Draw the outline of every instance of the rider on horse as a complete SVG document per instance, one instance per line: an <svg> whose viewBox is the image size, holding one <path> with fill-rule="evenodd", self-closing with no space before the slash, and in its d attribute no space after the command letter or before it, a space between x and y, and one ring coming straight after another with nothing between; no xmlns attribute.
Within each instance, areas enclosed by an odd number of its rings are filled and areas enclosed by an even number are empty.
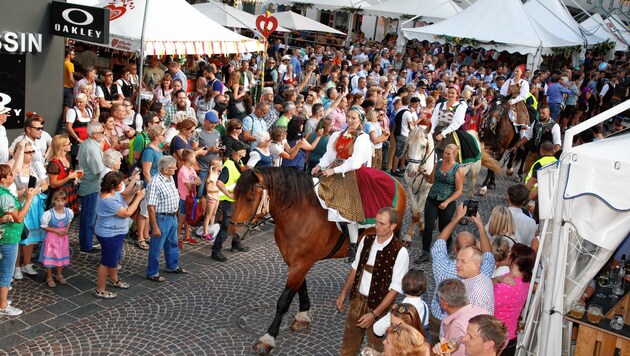
<svg viewBox="0 0 630 356"><path fill-rule="evenodd" d="M326 152L318 164L312 171L313 176L317 176L320 171L319 182L316 186L318 196L323 206L328 209L328 219L332 221L341 222L341 227L350 239L349 256L349 261L353 262L356 251L359 225L373 225L376 214L381 207L393 205L396 192L396 182L391 176L380 170L369 168L372 156L372 146L369 135L364 133L362 122L363 111L356 107L352 107L347 114L347 128L342 131L333 133L329 140Z"/></svg>
<svg viewBox="0 0 630 356"><path fill-rule="evenodd" d="M509 99L508 102L511 107L510 117L515 126L521 126L521 130L526 130L530 123L529 112L526 106L525 101L529 94L529 83L522 78L525 68L523 65L518 65L513 71L513 78L508 79L502 86L500 89L500 94Z"/></svg>
<svg viewBox="0 0 630 356"><path fill-rule="evenodd" d="M435 143L435 150L437 157L442 157L444 151L447 145L452 143L461 148L460 153L456 160L461 163L466 163L478 160L480 157L480 150L474 137L459 128L464 124L467 107L467 104L459 99L459 87L455 85L451 85L447 90L447 101L437 105L434 110L431 120L431 130Z"/></svg>

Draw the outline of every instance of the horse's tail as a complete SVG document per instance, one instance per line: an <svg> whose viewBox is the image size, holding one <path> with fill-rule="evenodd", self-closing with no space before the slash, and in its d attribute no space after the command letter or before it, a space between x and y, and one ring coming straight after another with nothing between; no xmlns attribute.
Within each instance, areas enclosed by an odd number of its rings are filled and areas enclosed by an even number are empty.
<svg viewBox="0 0 630 356"><path fill-rule="evenodd" d="M482 152L482 157L481 161L483 166L489 169L498 175L503 176L504 174L501 164L494 158L493 159L492 153L487 150L488 149L483 149Z"/></svg>

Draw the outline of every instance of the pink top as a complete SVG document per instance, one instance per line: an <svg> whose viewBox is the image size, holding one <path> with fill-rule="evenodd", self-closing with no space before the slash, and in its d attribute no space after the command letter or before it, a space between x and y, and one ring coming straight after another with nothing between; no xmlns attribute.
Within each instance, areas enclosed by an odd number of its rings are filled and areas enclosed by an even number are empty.
<svg viewBox="0 0 630 356"><path fill-rule="evenodd" d="M440 336L447 340L456 339L466 334L468 322L474 316L485 314L489 314L487 310L476 305L468 304L445 318L441 323ZM450 355L457 356L465 356L465 347L463 342L457 350Z"/></svg>
<svg viewBox="0 0 630 356"><path fill-rule="evenodd" d="M211 167L209 170L209 174L206 183L206 189L208 198L210 198L216 201L220 200L219 199L219 192L220 192L216 184L220 172L215 172Z"/></svg>
<svg viewBox="0 0 630 356"><path fill-rule="evenodd" d="M178 182L178 189L179 195L181 200L185 200L188 195L190 195L190 191L185 184L193 181L197 176L193 166L189 168L184 164L179 170L178 177L177 176Z"/></svg>
<svg viewBox="0 0 630 356"><path fill-rule="evenodd" d="M342 130L346 124L346 115L344 111L336 107L333 111L328 114L328 118L329 118L333 121L333 125L331 129L331 132L337 132Z"/></svg>
<svg viewBox="0 0 630 356"><path fill-rule="evenodd" d="M495 303L494 316L505 323L509 333L509 339L512 339L516 337L516 332L518 319L526 301L530 283L524 283L521 277L514 278L516 284L512 286L504 283L499 283L494 286L494 299Z"/></svg>

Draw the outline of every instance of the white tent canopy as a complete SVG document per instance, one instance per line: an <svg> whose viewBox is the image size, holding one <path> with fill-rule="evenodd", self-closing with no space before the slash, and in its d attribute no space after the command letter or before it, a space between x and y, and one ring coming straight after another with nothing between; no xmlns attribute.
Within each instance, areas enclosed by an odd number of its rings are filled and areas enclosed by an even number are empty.
<svg viewBox="0 0 630 356"><path fill-rule="evenodd" d="M310 31L330 33L345 35L344 33L333 28L325 25L319 22L295 13L291 11L281 12L273 13L272 15L277 18L279 24L282 24L283 27L294 30L306 31Z"/></svg>
<svg viewBox="0 0 630 356"><path fill-rule="evenodd" d="M240 35L223 27L202 14L184 0L137 0L132 3L127 1L117 0L98 1L95 5L93 0L70 0L74 3L110 8L110 38L106 47L133 52L142 50L144 55L191 54L222 54L252 52L264 50L262 44L258 41ZM146 10L146 21L144 33L144 44L141 44L144 20L146 3L150 4ZM179 26L171 25L175 19L180 19L186 23Z"/></svg>
<svg viewBox="0 0 630 356"><path fill-rule="evenodd" d="M389 1L371 6L365 9L362 13L378 16L393 18L399 18L405 15L409 15L421 17L425 21L437 21L450 18L463 10L458 5L451 0L399 0L389 0Z"/></svg>
<svg viewBox="0 0 630 356"><path fill-rule="evenodd" d="M604 20L600 15L596 13L582 21L580 25L584 30L611 41L615 42L615 51L623 51L627 50L629 44L625 43L623 38L616 36L608 27Z"/></svg>
<svg viewBox="0 0 630 356"><path fill-rule="evenodd" d="M571 339L571 330L563 316L572 301L577 300L630 231L630 190L626 189L630 174L630 156L626 153L630 143L630 132L572 148L573 136L621 112L630 108L629 100L568 130L565 134L565 141L561 158L557 165L548 166L539 171L538 180L540 215L543 232L539 252L543 267L540 271L538 287L528 309L525 332L519 344L519 355L560 355L569 354Z"/></svg>
<svg viewBox="0 0 630 356"><path fill-rule="evenodd" d="M554 39L560 39L560 41L553 43L548 43L548 46L555 47L569 46L583 43L585 40L589 45L604 42L606 39L582 31L579 25L573 18L560 0L530 0L523 6L527 13L537 26L539 33L546 32L555 35L546 37Z"/></svg>
<svg viewBox="0 0 630 356"><path fill-rule="evenodd" d="M256 29L256 22L257 16L244 11L239 10L226 4L213 1L206 3L194 4L193 7L212 20L225 27L230 28L245 28ZM281 32L289 32L289 30L279 25L276 31Z"/></svg>
<svg viewBox="0 0 630 356"><path fill-rule="evenodd" d="M617 14L612 14L603 21L607 26L609 31L616 37L619 42L623 42L629 46L630 46L630 30L626 27L625 27L623 22Z"/></svg>
<svg viewBox="0 0 630 356"><path fill-rule="evenodd" d="M540 54L540 50L549 49L553 47L578 45L582 42L565 40L563 32L555 33L542 29L530 18L519 0L478 0L461 12L452 17L433 25L422 27L402 30L403 36L408 39L412 39L445 42L440 36L445 35L458 38L471 38L480 42L480 47L513 53L529 54L533 55ZM545 27L556 28L552 25L545 24Z"/></svg>

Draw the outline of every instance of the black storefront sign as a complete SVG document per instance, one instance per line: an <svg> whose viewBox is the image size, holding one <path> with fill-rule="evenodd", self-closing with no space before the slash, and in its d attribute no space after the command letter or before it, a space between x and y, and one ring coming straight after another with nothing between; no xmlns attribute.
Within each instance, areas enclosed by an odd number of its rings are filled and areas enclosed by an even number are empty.
<svg viewBox="0 0 630 356"><path fill-rule="evenodd" d="M94 43L107 44L109 40L109 9L93 7L62 2L53 1L51 13L51 33L61 36Z"/></svg>
<svg viewBox="0 0 630 356"><path fill-rule="evenodd" d="M7 121L4 125L6 129L23 129L25 114L24 110L25 106L25 70L26 54L0 54L0 104L9 109Z"/></svg>

